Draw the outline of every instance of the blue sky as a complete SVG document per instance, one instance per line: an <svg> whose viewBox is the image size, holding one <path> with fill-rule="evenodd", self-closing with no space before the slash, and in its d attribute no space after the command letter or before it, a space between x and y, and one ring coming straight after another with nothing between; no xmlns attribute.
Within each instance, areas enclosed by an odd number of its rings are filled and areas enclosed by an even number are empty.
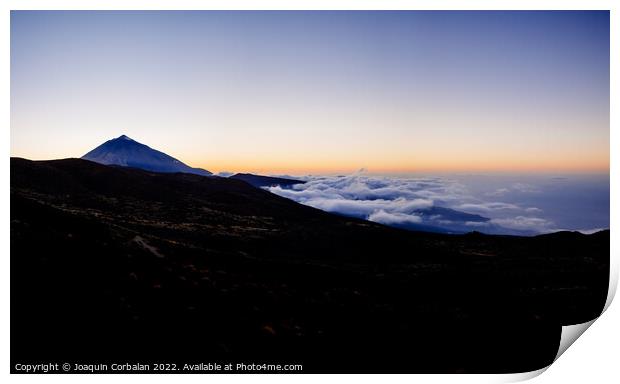
<svg viewBox="0 0 620 384"><path fill-rule="evenodd" d="M37 159L79 157L107 139L125 134L193 165L216 171L241 171L294 173L320 173L348 172L363 167L375 172L457 171L607 173L609 166L609 13L604 11L573 12L375 11L311 12L83 11L12 11L11 16L11 155Z"/></svg>

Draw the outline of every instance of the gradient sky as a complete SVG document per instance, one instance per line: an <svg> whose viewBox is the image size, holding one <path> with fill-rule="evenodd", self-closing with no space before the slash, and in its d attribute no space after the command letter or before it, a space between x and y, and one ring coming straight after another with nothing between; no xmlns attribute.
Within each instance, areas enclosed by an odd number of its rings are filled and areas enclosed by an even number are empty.
<svg viewBox="0 0 620 384"><path fill-rule="evenodd" d="M124 134L188 163L214 171L245 171L269 173L346 172L364 167L374 172L467 171L609 172L609 12L597 12L443 12L270 12L100 11L12 11L11 16L11 155L35 159L78 157L110 138Z"/></svg>

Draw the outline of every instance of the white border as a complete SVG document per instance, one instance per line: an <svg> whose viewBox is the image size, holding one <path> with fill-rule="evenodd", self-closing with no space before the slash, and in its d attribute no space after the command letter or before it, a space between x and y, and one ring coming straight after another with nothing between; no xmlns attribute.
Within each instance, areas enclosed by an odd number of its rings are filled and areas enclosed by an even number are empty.
<svg viewBox="0 0 620 384"><path fill-rule="evenodd" d="M459 0L286 0L184 0L169 1L155 0L93 0L3 0L1 4L0 50L3 54L1 84L10 85L10 10L27 9L82 9L86 10L107 9L129 10L134 9L282 9L290 10L317 9L368 9L469 10L536 10L571 10L592 9L611 10L611 107L618 104L618 77L616 68L620 68L619 15L617 1L526 0L518 1L484 0L467 1ZM574 347L570 348L535 381L543 383L619 382L620 374L617 365L619 335L620 311L617 304L607 310L576 343ZM9 353L9 221L6 216L2 222L2 233L1 252L2 260L0 284L1 288L0 304L2 309L0 341L0 370L3 376L8 375ZM546 369L531 373L510 375L351 375L345 379L366 382L377 379L397 382L470 382L474 383L518 381L537 376ZM91 381L106 383L111 380L130 381L167 382L178 377L142 375L128 376L111 376L105 375L39 376L13 375L7 378L12 382L29 382L40 379L58 383ZM9 207L10 101L10 87L4 86L1 93L0 111L5 132L0 138L2 145L6 150L6 156L0 167L2 173L1 212L7 215ZM228 383L250 378L257 383L289 382L293 377L284 375L228 375L198 376L183 375L183 380L199 382L215 382ZM618 157L612 149L620 147L618 129L618 109L612 107L610 124L611 166L611 196L618 195ZM609 306L617 285L618 277L618 238L612 231L612 264L611 289L607 304ZM334 375L301 375L294 377L295 381L313 383L317 380L340 381L345 377ZM619 205L611 198L611 227L616 228Z"/></svg>

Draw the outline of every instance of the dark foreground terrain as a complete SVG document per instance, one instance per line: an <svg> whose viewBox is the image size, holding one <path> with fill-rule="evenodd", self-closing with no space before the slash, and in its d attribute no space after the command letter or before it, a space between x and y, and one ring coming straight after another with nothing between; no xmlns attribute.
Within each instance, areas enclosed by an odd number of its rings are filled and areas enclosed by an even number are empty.
<svg viewBox="0 0 620 384"><path fill-rule="evenodd" d="M561 326L591 320L600 314L606 298L608 281L609 231L588 235L565 232L533 237L486 236L481 234L451 235L410 232L326 213L254 188L243 181L186 174L166 174L102 165L79 159L35 162L11 158L11 359L14 363L142 361L157 362L268 362L304 364L304 372L517 372L541 368L551 363L559 345Z"/></svg>

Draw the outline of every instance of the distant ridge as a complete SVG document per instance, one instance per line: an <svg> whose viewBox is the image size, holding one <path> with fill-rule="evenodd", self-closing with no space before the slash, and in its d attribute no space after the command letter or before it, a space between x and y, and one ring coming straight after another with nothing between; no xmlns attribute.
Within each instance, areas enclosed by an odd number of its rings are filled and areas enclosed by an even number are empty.
<svg viewBox="0 0 620 384"><path fill-rule="evenodd" d="M306 182L304 181L293 179L278 177L272 177L252 174L246 173L238 173L229 177L229 178L241 180L246 182L250 184L255 187L261 188L262 187L270 187L275 186L286 187L290 187L296 184L302 184Z"/></svg>
<svg viewBox="0 0 620 384"><path fill-rule="evenodd" d="M170 173L190 173L205 176L213 175L212 173L204 169L191 167L176 159L160 151L153 149L148 146L134 140L125 135L122 135L114 139L109 140L82 156L81 158L106 165L114 165L137 168L155 172Z"/></svg>

